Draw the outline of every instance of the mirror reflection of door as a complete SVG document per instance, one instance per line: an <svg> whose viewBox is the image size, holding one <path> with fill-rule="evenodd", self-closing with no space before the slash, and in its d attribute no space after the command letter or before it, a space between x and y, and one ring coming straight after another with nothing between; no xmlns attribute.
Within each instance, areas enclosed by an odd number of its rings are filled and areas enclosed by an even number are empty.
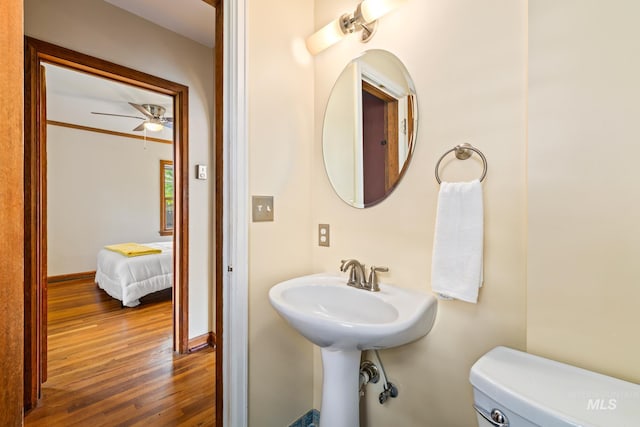
<svg viewBox="0 0 640 427"><path fill-rule="evenodd" d="M415 144L418 120L417 102L414 85L408 72L400 60L388 51L372 50L364 53L347 64L335 83L326 106L322 136L323 158L328 178L336 193L344 202L356 208L371 207L384 200L398 184L408 167Z"/></svg>
<svg viewBox="0 0 640 427"><path fill-rule="evenodd" d="M383 199L396 181L399 175L398 154L399 141L398 130L398 100L390 95L379 89L366 81L362 81L362 127L363 149L363 180L364 206L370 206Z"/></svg>

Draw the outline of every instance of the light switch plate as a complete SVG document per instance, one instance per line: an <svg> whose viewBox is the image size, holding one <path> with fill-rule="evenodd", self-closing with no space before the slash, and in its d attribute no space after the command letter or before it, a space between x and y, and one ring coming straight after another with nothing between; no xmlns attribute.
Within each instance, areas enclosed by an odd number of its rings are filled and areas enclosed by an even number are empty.
<svg viewBox="0 0 640 427"><path fill-rule="evenodd" d="M253 222L257 222L274 221L274 203L273 196L252 196L252 214Z"/></svg>
<svg viewBox="0 0 640 427"><path fill-rule="evenodd" d="M205 180L209 177L208 176L207 166L202 164L197 164L196 167L196 178L200 180Z"/></svg>
<svg viewBox="0 0 640 427"><path fill-rule="evenodd" d="M320 246L329 247L330 245L330 225L328 224L319 224L318 229L318 245Z"/></svg>

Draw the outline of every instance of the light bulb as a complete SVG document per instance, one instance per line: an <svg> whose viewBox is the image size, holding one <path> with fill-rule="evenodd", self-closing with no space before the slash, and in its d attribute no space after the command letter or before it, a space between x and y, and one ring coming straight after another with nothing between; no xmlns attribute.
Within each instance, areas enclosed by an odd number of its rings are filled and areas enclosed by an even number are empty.
<svg viewBox="0 0 640 427"><path fill-rule="evenodd" d="M362 19L366 24L377 20L391 11L397 8L407 0L363 0L360 6Z"/></svg>
<svg viewBox="0 0 640 427"><path fill-rule="evenodd" d="M152 119L144 123L144 127L149 131L156 132L161 131L164 127L162 123L161 123L156 119Z"/></svg>
<svg viewBox="0 0 640 427"><path fill-rule="evenodd" d="M336 43L345 35L342 29L341 22L342 18L338 18L316 32L306 40L306 46L309 52L313 55L315 55Z"/></svg>

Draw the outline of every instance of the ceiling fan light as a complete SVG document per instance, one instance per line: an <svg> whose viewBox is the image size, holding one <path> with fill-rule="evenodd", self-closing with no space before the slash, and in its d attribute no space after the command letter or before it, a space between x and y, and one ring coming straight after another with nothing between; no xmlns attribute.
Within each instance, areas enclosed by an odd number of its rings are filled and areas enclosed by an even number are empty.
<svg viewBox="0 0 640 427"><path fill-rule="evenodd" d="M144 123L144 125L145 129L149 131L156 132L160 131L164 128L163 124L156 120L151 120Z"/></svg>

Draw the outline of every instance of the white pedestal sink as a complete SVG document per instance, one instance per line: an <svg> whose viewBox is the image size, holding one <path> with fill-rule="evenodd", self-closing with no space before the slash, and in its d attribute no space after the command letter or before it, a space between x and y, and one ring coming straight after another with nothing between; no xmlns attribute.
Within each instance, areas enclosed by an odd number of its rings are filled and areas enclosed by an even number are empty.
<svg viewBox="0 0 640 427"><path fill-rule="evenodd" d="M295 278L278 284L271 288L269 296L272 305L290 325L310 341L321 348L323 367L323 385L320 427L359 427L358 395L360 355L362 350L388 348L403 345L426 335L434 324L437 308L437 300L429 294L388 285L381 283L379 293L346 286L346 277L339 275L320 274Z"/></svg>

